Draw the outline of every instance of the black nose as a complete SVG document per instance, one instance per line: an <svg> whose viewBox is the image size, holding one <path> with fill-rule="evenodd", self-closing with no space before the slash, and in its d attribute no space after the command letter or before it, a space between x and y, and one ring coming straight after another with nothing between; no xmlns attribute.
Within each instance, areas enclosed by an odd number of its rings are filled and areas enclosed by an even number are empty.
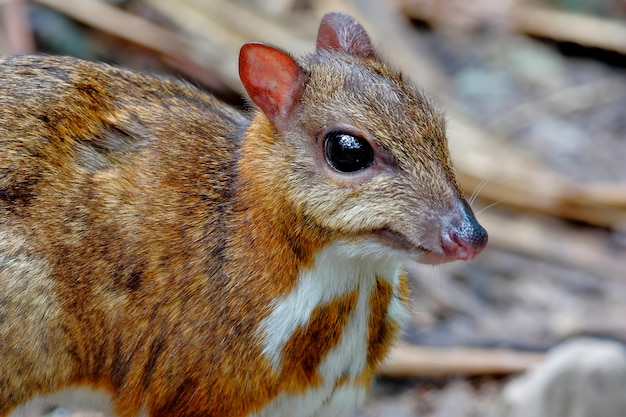
<svg viewBox="0 0 626 417"><path fill-rule="evenodd" d="M465 201L463 201L461 210L462 214L462 220L455 225L453 224L445 230L442 236L442 246L447 256L460 260L470 260L475 258L484 248L488 241L488 235L486 231L477 221L471 209Z"/></svg>

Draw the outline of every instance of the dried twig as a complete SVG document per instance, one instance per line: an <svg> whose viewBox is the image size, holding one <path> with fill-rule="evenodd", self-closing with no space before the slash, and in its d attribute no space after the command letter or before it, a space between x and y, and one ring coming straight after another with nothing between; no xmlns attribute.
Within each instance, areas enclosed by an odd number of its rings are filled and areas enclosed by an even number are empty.
<svg viewBox="0 0 626 417"><path fill-rule="evenodd" d="M626 25L625 21L612 20L586 15L577 14L527 5L515 9L513 15L513 27L520 32L531 35L555 40L575 43L588 47L599 48L620 53L626 55Z"/></svg>
<svg viewBox="0 0 626 417"><path fill-rule="evenodd" d="M455 348L429 347L409 345L400 345L392 350L378 371L380 375L394 377L443 376L464 375L468 376L483 375L502 375L518 373L525 371L541 362L545 355L541 354L499 349Z"/></svg>

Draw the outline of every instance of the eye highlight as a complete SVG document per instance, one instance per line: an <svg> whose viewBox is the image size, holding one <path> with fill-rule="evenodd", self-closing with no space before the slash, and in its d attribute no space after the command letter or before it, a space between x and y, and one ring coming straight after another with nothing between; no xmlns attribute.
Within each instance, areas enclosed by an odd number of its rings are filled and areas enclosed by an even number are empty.
<svg viewBox="0 0 626 417"><path fill-rule="evenodd" d="M342 172L354 172L368 168L372 164L374 157L374 152L368 141L360 137L344 132L338 131L334 131L326 134L324 145L324 152L327 162L336 170Z"/></svg>

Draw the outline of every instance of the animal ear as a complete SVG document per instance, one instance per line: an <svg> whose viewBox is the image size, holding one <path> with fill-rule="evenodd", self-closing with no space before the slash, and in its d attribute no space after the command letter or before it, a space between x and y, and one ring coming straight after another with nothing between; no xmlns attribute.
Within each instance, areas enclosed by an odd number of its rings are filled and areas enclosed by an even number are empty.
<svg viewBox="0 0 626 417"><path fill-rule="evenodd" d="M247 43L241 49L239 59L239 72L241 80L252 101L259 106L266 116L277 126L284 126L302 90L305 77L301 69L291 56L282 51L260 43Z"/></svg>
<svg viewBox="0 0 626 417"><path fill-rule="evenodd" d="M374 56L374 50L369 37L365 30L357 21L347 14L336 12L332 12L325 15L322 20L319 28L317 40L317 50L336 50L345 52L355 56L368 58Z"/></svg>

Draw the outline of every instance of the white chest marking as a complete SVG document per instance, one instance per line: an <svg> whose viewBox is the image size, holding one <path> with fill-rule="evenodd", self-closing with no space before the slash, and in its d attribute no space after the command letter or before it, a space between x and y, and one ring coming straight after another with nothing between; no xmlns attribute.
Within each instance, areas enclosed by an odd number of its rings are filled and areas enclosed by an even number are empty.
<svg viewBox="0 0 626 417"><path fill-rule="evenodd" d="M270 360L276 371L280 370L282 349L298 328L306 326L315 308L341 296L357 291L357 302L342 333L340 342L330 350L317 369L323 383L299 395L282 394L252 417L338 417L350 415L365 398L365 387L349 384L365 370L367 359L370 315L369 308L370 296L375 289L377 277L385 280L393 287L394 295L388 309L388 320L400 321L405 314L405 306L400 300L400 279L401 263L396 256L375 242L369 241L357 244L342 242L336 242L317 253L312 267L300 273L296 286L289 294L276 300L271 312L260 328L264 339L263 352ZM336 386L340 378L347 378L347 384Z"/></svg>

